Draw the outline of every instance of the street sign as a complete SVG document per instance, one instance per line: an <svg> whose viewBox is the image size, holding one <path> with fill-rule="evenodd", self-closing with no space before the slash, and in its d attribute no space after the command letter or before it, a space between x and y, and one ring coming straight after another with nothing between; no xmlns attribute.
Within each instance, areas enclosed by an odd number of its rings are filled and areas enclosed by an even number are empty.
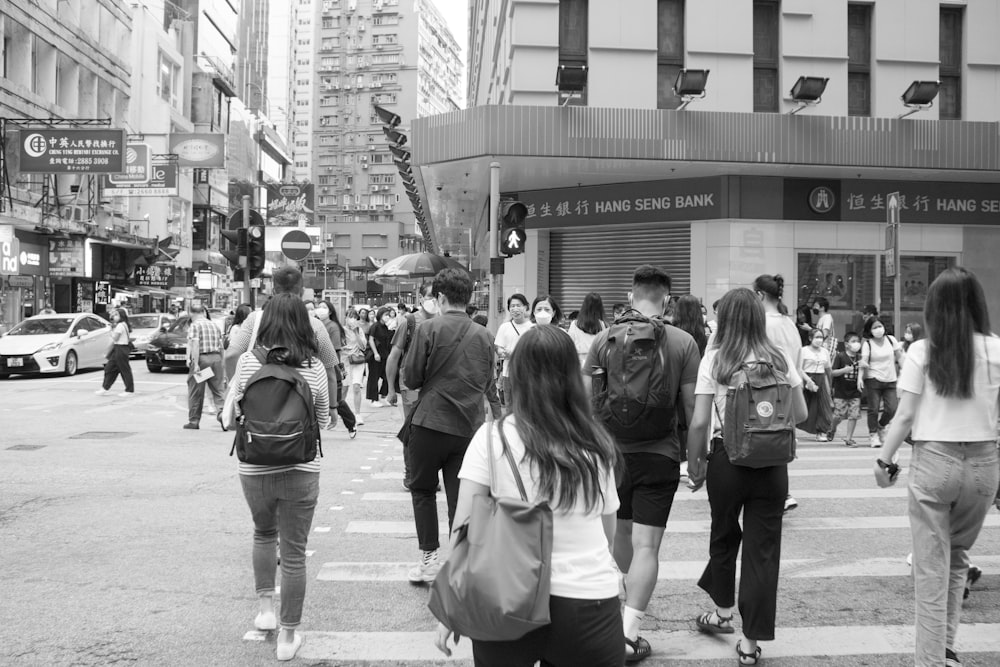
<svg viewBox="0 0 1000 667"><path fill-rule="evenodd" d="M887 223L891 225L898 225L900 221L900 192L894 192L887 195L886 205Z"/></svg>
<svg viewBox="0 0 1000 667"><path fill-rule="evenodd" d="M249 223L244 226L243 213L242 209L238 209L233 213L231 215L228 222L228 229L238 229L247 226L258 225L262 226L265 224L263 218L259 212L251 208L249 212Z"/></svg>
<svg viewBox="0 0 1000 667"><path fill-rule="evenodd" d="M899 192L888 193L886 200L886 220L887 224L886 228L885 255L886 277L895 277L898 269L896 260L898 248L898 232L900 220L900 196Z"/></svg>
<svg viewBox="0 0 1000 667"><path fill-rule="evenodd" d="M124 155L126 143L126 130L102 129L69 129L22 129L19 144L19 168L22 173L118 173L124 172Z"/></svg>
<svg viewBox="0 0 1000 667"><path fill-rule="evenodd" d="M309 236L303 231L297 229L287 232L281 241L280 246L282 254L289 259L297 261L304 259L312 252L312 242Z"/></svg>

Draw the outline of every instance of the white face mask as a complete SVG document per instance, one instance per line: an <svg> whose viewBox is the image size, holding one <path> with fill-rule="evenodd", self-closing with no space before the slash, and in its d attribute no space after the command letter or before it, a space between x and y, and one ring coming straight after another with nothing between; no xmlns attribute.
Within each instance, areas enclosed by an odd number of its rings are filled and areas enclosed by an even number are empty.
<svg viewBox="0 0 1000 667"><path fill-rule="evenodd" d="M879 339L884 337L885 332L884 328L873 328L871 331L872 336Z"/></svg>
<svg viewBox="0 0 1000 667"><path fill-rule="evenodd" d="M313 310L313 315L319 319L324 320L329 318L330 314L329 310L325 307L321 307Z"/></svg>
<svg viewBox="0 0 1000 667"><path fill-rule="evenodd" d="M535 320L537 324L551 324L553 317L553 313L546 311L537 311L535 314Z"/></svg>
<svg viewBox="0 0 1000 667"><path fill-rule="evenodd" d="M861 343L856 341L848 343L848 349L853 352L857 352L859 351L861 347Z"/></svg>
<svg viewBox="0 0 1000 667"><path fill-rule="evenodd" d="M439 312L438 303L435 297L427 297L423 302L423 307L425 311L429 314L436 314Z"/></svg>
<svg viewBox="0 0 1000 667"><path fill-rule="evenodd" d="M913 341L913 334L907 331L904 335L904 340L911 342Z"/></svg>

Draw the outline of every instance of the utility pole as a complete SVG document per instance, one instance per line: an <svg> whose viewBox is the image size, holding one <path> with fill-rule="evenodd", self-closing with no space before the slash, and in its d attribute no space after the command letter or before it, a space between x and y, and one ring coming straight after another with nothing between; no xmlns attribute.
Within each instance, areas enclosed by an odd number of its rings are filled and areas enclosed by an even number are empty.
<svg viewBox="0 0 1000 667"><path fill-rule="evenodd" d="M255 307L255 303L253 300L253 292L250 282L251 280L248 267L244 275L243 288L243 303L251 304L251 307ZM250 195L243 195L242 200L243 226L245 229L250 227Z"/></svg>
<svg viewBox="0 0 1000 667"><path fill-rule="evenodd" d="M499 258L498 245L499 210L500 200L500 162L490 162L489 219L489 233L490 283L488 311L488 329L495 334L502 318L502 305L503 301L502 274L503 260ZM496 273L499 267L500 272Z"/></svg>

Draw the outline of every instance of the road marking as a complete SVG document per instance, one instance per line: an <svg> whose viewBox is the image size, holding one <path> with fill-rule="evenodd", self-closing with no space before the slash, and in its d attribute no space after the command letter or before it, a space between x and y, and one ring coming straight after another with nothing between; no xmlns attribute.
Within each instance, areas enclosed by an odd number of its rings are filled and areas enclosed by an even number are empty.
<svg viewBox="0 0 1000 667"><path fill-rule="evenodd" d="M372 466L360 466L360 469L363 470L371 470L372 468Z"/></svg>
<svg viewBox="0 0 1000 667"><path fill-rule="evenodd" d="M305 556L307 557L311 557L315 552L315 550L306 550L305 552Z"/></svg>
<svg viewBox="0 0 1000 667"><path fill-rule="evenodd" d="M261 642L266 641L268 635L268 631L252 630L245 633L244 638L243 636L244 641L259 641Z"/></svg>
<svg viewBox="0 0 1000 667"><path fill-rule="evenodd" d="M793 489L795 499L830 499L837 500L906 498L908 494L907 487L897 485L884 490L873 485L871 489ZM362 495L362 501L381 502L404 502L409 503L413 500L409 492L367 492ZM703 493L691 493L682 484L676 493L673 502L680 502L694 501L707 502L707 496ZM441 503L446 502L446 496L442 493L437 495L437 501Z"/></svg>
<svg viewBox="0 0 1000 667"><path fill-rule="evenodd" d="M298 654L300 658L340 663L367 662L374 664L412 664L424 662L469 663L473 657L471 643L466 637L452 647L452 658L446 657L434 647L435 632L392 632L352 633L304 631L305 640ZM832 626L777 628L775 641L761 643L764 658L830 656L912 654L914 650L914 629L908 625L887 626ZM665 632L647 631L642 634L654 648L656 661L733 660L736 640L704 635L694 630ZM1000 624L961 624L955 648L960 653L1000 653Z"/></svg>
<svg viewBox="0 0 1000 667"><path fill-rule="evenodd" d="M313 532L320 533L327 533L331 531L331 527L315 527Z"/></svg>
<svg viewBox="0 0 1000 667"><path fill-rule="evenodd" d="M789 465L788 472L789 477L840 477L861 476L872 477L872 467L856 468L817 468L813 469L809 468L796 468L794 463ZM403 475L403 471L393 472L378 472L371 475L371 479L378 480L396 480L401 479ZM901 469L901 476L905 476L906 468Z"/></svg>
<svg viewBox="0 0 1000 667"><path fill-rule="evenodd" d="M346 490L341 492L342 495L353 495L356 493L353 491Z"/></svg>
<svg viewBox="0 0 1000 667"><path fill-rule="evenodd" d="M352 479L351 482L354 483L362 483L365 481L362 479Z"/></svg>
<svg viewBox="0 0 1000 667"><path fill-rule="evenodd" d="M338 506L331 506L330 509L332 511L340 511L344 509L344 507L342 506L336 505Z"/></svg>
<svg viewBox="0 0 1000 667"><path fill-rule="evenodd" d="M784 524L783 530L796 532L828 530L853 530L876 529L880 530L899 529L910 529L908 516L891 516L803 517L800 522L792 513ZM397 534L408 535L414 533L414 523L406 521L350 521L345 530L349 533L378 534ZM668 521L666 533L710 533L710 520L700 520ZM993 514L986 517L983 528L1000 528L1000 515ZM447 535L449 531L446 524L439 524L439 534Z"/></svg>
<svg viewBox="0 0 1000 667"><path fill-rule="evenodd" d="M911 577L911 568L906 564L904 554L894 558L861 559L846 562L841 559L781 559L781 579L886 577ZM408 581L407 573L412 566L413 562L324 562L316 578L320 581L349 582L385 582ZM705 559L696 561L659 561L658 580L697 580L703 573L707 560L707 552ZM978 554L973 560L974 564L990 572L1000 570L1000 556L989 556Z"/></svg>

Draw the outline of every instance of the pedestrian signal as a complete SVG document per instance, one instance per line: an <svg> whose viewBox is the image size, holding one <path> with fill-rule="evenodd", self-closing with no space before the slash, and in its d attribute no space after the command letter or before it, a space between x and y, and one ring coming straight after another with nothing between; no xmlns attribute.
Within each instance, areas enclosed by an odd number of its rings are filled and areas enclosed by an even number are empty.
<svg viewBox="0 0 1000 667"><path fill-rule="evenodd" d="M524 222L527 215L527 207L519 201L505 201L500 203L499 220L499 254L510 256L525 252L526 236Z"/></svg>

